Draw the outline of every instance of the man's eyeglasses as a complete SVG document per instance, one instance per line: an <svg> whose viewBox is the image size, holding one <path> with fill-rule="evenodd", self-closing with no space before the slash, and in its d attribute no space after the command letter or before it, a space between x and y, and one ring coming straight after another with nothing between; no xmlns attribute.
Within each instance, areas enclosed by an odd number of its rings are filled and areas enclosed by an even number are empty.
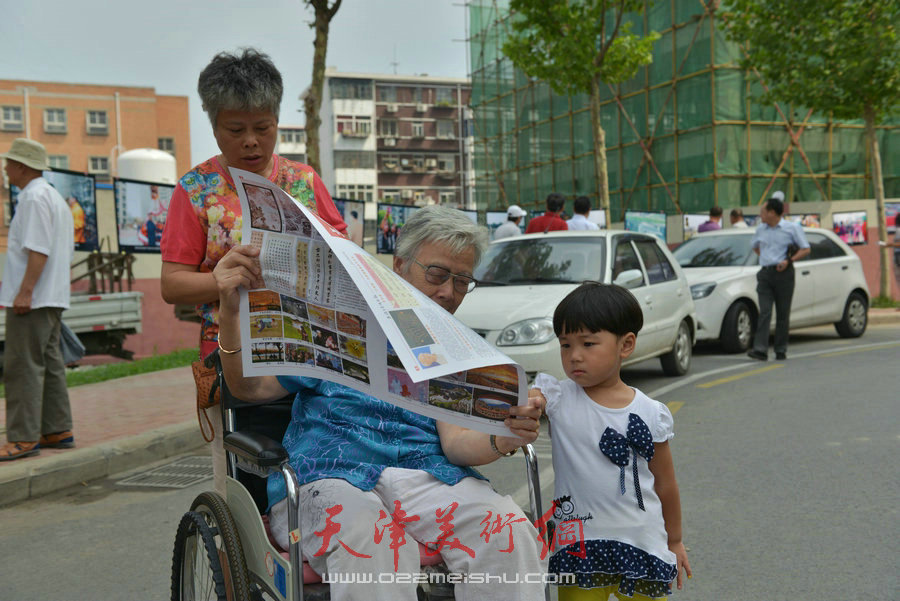
<svg viewBox="0 0 900 601"><path fill-rule="evenodd" d="M435 265L425 265L414 259L413 261L418 265L423 268L427 282L434 285L440 285L445 283L449 278L453 277L453 285L456 292L463 294L469 293L477 286L478 282L473 277L465 275L455 274L443 267Z"/></svg>

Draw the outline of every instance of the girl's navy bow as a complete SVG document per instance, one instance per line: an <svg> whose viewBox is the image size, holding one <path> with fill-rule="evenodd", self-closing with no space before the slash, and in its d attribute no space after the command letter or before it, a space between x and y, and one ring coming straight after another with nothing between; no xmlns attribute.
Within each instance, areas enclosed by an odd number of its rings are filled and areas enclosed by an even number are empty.
<svg viewBox="0 0 900 601"><path fill-rule="evenodd" d="M599 443L600 450L605 455L616 465L620 466L620 488L621 494L625 495L625 467L628 463L629 447L633 448L632 459L634 486L639 508L645 510L642 497L638 474L637 457L641 456L649 462L655 453L651 434L647 425L638 415L630 413L626 437L608 426L604 432Z"/></svg>

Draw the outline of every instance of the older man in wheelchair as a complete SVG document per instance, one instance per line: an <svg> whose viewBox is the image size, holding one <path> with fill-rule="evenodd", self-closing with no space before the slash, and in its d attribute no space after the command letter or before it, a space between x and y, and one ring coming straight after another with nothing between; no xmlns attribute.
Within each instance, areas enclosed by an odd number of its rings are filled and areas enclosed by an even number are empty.
<svg viewBox="0 0 900 601"><path fill-rule="evenodd" d="M472 466L484 465L512 454L538 437L540 410L535 404L512 408L506 423L513 436L493 436L422 416L341 385L307 377L283 376L243 377L240 352L238 289L262 287L255 248L238 245L219 262L213 273L220 293L219 357L230 394L248 403L263 403L294 394L290 421L282 442L297 476L296 484L279 474L268 477L268 515L273 537L285 548L298 547L314 572L328 577L332 599L400 600L417 599L415 578L421 568L418 541L427 547L426 555L439 553L450 573L462 575L454 590L456 599L489 600L543 600L544 587L539 576L546 571L540 534L511 497L499 495ZM472 273L487 245L487 232L457 211L436 206L420 209L405 225L396 246L393 270L452 314L475 284ZM293 515L288 492L296 486L299 515ZM393 574L398 577L385 580L383 574Z"/></svg>

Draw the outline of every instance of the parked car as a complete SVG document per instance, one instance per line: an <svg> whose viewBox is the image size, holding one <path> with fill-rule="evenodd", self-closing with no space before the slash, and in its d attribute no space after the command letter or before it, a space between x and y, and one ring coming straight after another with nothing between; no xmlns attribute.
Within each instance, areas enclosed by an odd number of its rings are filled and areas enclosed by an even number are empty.
<svg viewBox="0 0 900 601"><path fill-rule="evenodd" d="M616 283L630 289L643 308L644 326L638 334L636 348L626 365L659 356L666 375L684 375L690 368L696 325L693 302L685 275L664 244L655 236L633 232L600 230L589 232L556 232L526 235L492 242L475 273L480 285L468 295L456 313L457 317L522 366L531 377L539 370L564 379L558 341L553 331L552 315L559 302L585 280Z"/></svg>
<svg viewBox="0 0 900 601"><path fill-rule="evenodd" d="M726 352L746 351L752 344L758 313L758 299L756 291L756 274L759 270L758 257L750 245L755 231L727 229L698 235L686 241L675 249L674 256L687 275L698 316L697 340L718 340ZM832 323L841 337L859 337L865 332L870 298L860 259L833 231L817 228L803 228L812 252L804 259L795 263L795 288L791 308L790 325L792 329Z"/></svg>

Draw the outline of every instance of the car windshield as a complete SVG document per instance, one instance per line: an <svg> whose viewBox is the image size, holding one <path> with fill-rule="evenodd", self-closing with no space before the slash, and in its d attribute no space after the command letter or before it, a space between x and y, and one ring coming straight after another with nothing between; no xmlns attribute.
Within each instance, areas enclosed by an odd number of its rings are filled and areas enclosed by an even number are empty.
<svg viewBox="0 0 900 601"><path fill-rule="evenodd" d="M568 238L557 237L542 239L514 239L490 245L474 275L481 286L531 284L580 283L586 280L599 280L604 270L604 237L590 237Z"/></svg>
<svg viewBox="0 0 900 601"><path fill-rule="evenodd" d="M756 256L750 246L752 233L745 235L697 235L686 241L674 250L673 254L681 267L712 267L741 266L754 264Z"/></svg>

